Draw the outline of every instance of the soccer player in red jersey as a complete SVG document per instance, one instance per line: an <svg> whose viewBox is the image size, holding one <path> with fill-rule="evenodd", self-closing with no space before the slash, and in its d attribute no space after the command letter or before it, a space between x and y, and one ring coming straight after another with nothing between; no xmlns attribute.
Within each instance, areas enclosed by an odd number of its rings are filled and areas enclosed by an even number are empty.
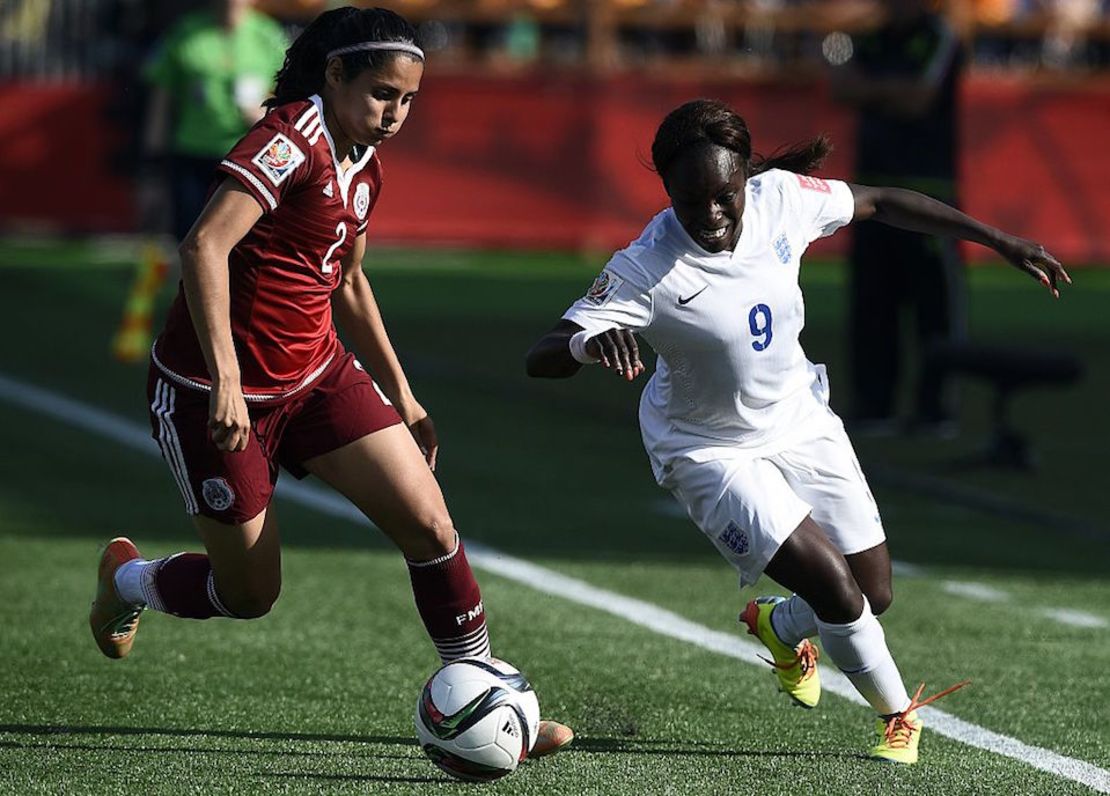
<svg viewBox="0 0 1110 796"><path fill-rule="evenodd" d="M281 589L280 546L276 521L269 506L280 465L299 478L312 473L345 496L386 533L406 557L417 608L442 660L491 653L480 591L433 474L438 446L434 424L413 394L388 337L370 285L361 268L368 219L383 185L377 148L401 129L420 86L425 60L410 23L389 10L342 8L321 14L289 48L266 114L219 164L219 180L205 208L181 246L182 286L152 353L148 391L152 429L207 551L146 561L125 537L111 541L101 557L90 625L101 652L114 659L128 655L144 607L192 619L261 617L271 609ZM556 750L574 736L564 725L544 721L532 756ZM374 378L338 339L333 314Z"/></svg>

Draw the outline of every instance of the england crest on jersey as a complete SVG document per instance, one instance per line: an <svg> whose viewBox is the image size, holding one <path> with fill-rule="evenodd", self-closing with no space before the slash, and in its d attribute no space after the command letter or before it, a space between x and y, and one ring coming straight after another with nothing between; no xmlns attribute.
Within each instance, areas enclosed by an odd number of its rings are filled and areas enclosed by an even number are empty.
<svg viewBox="0 0 1110 796"><path fill-rule="evenodd" d="M360 220L365 220L369 207L370 200L368 183L362 182L357 186L354 202L354 207L357 215Z"/></svg>
<svg viewBox="0 0 1110 796"><path fill-rule="evenodd" d="M299 148L285 135L278 133L253 157L251 162L267 177L274 186L280 185L305 160L305 156Z"/></svg>
<svg viewBox="0 0 1110 796"><path fill-rule="evenodd" d="M784 264L790 263L792 253L788 238L784 232L777 237L773 244L773 248L779 260Z"/></svg>

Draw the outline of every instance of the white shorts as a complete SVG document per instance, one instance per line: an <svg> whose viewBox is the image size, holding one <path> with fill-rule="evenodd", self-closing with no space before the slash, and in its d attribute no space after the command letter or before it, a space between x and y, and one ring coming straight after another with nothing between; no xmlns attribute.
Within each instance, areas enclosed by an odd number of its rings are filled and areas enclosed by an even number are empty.
<svg viewBox="0 0 1110 796"><path fill-rule="evenodd" d="M815 412L807 425L807 434L770 454L735 448L735 455L698 462L685 458L673 460L660 484L671 491L698 526L739 573L741 587L755 583L781 545L809 514L842 553L848 555L872 548L886 540L881 517L840 418L829 410Z"/></svg>

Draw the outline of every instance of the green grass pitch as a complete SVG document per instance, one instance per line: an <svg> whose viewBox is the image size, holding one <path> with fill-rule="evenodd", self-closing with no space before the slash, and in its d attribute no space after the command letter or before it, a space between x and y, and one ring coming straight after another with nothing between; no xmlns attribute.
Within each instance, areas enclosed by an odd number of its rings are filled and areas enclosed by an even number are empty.
<svg viewBox="0 0 1110 796"><path fill-rule="evenodd" d="M257 622L189 622L148 613L129 660L102 659L88 635L86 620L98 548L109 536L127 532L149 556L197 546L168 472L157 458L0 398L0 602L4 624L0 668L0 793L333 793L674 794L1080 794L1089 787L927 731L919 767L897 769L864 760L873 722L867 710L829 693L815 711L798 711L774 691L770 671L658 634L611 615L479 569L496 652L532 678L545 715L571 723L579 735L571 750L529 764L492 787L455 784L431 765L415 744L411 715L419 687L437 664L412 603L403 562L375 531L284 499L276 503L286 544L284 594L271 615ZM1110 598L1103 398L1110 393L1110 328L1105 321L1110 271L1082 268L1062 301L1053 302L1031 281L995 266L970 272L972 337L1075 352L1087 365L1083 383L1067 390L1030 392L1015 401L1014 420L1029 432L1041 464L1034 474L957 467L986 433L989 392L978 384L964 388L959 439L858 439L860 457L875 483L895 559L914 565L895 576L896 600L883 625L908 683L940 688L968 676L974 684L938 704L947 713L1019 741L1109 770ZM639 390L593 370L563 384L526 379L523 352L588 284L599 261L569 256L372 250L366 264L393 338L418 395L435 417L443 443L439 476L457 525L468 538L602 589L650 602L715 631L739 634L734 618L745 600L773 584L738 594L731 570L653 484L634 421ZM38 250L8 248L0 258L0 376L66 395L145 426L145 367L113 363L108 347L132 274L87 248L54 246ZM805 268L808 355L830 365L834 404L842 407L844 282L839 265L822 263Z"/></svg>

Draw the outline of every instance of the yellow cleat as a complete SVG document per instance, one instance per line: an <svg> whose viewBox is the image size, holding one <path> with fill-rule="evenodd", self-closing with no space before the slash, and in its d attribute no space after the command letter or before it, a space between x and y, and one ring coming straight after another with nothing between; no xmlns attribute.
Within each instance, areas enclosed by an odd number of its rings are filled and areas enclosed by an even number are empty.
<svg viewBox="0 0 1110 796"><path fill-rule="evenodd" d="M558 722L547 720L540 720L536 740L527 757L531 758L541 757L553 754L571 743L575 737L571 728Z"/></svg>
<svg viewBox="0 0 1110 796"><path fill-rule="evenodd" d="M877 728L879 741L871 750L870 756L875 759L904 764L916 764L919 758L918 748L923 727L923 722L917 713L917 708L924 706L968 684L970 680L965 680L929 698L919 701L925 683L920 685L906 710L886 718L879 717Z"/></svg>
<svg viewBox="0 0 1110 796"><path fill-rule="evenodd" d="M879 741L870 752L871 758L906 764L915 764L918 760L918 747L923 726L923 722L914 711L897 714L889 719L878 718L877 729Z"/></svg>
<svg viewBox="0 0 1110 796"><path fill-rule="evenodd" d="M779 683L780 690L785 693L797 704L807 709L815 707L819 702L821 691L820 679L817 667L818 653L816 647L806 638L797 647L791 648L779 639L772 626L771 615L774 607L784 599L780 597L761 597L748 603L739 619L747 625L749 634L756 636L772 654L773 660L764 659L774 667Z"/></svg>
<svg viewBox="0 0 1110 796"><path fill-rule="evenodd" d="M97 592L90 610L89 621L93 636L102 653L110 658L117 659L127 656L131 649L141 613L145 606L125 603L120 598L114 583L115 573L121 565L140 556L133 543L123 536L111 540L105 548L99 561Z"/></svg>

